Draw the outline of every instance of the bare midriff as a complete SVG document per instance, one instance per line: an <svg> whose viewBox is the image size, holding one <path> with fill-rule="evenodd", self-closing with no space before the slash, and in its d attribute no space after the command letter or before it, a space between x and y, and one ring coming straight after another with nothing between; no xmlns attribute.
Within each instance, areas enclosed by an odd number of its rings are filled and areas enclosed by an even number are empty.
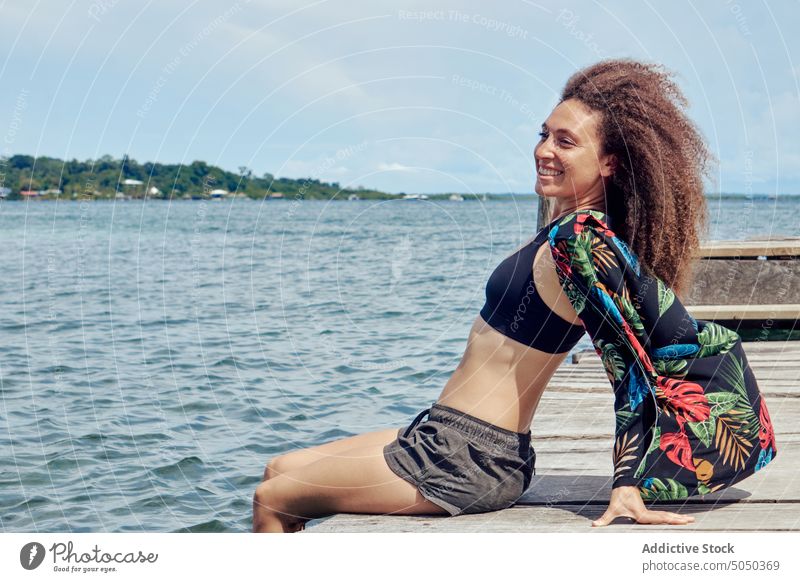
<svg viewBox="0 0 800 582"><path fill-rule="evenodd" d="M486 323L480 315L475 320L469 333L466 350L458 366L446 384L437 402L511 431L524 433L528 431L543 392L554 373L566 358L569 352L554 354L536 349L505 336ZM579 319L560 287L553 262L547 250L547 245L543 245L536 254L534 262L535 285L543 300L553 311L555 315L569 322L578 323Z"/></svg>
<svg viewBox="0 0 800 582"><path fill-rule="evenodd" d="M524 433L528 431L540 399L550 379L568 354L553 354L532 348L509 338L498 332L478 316L470 331L465 352L459 364L446 384L437 402L456 409L508 430Z"/></svg>

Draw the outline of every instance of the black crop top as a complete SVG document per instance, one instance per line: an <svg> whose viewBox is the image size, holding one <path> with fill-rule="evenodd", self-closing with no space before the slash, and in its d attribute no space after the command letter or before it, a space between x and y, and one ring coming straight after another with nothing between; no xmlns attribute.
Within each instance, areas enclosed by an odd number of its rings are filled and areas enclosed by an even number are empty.
<svg viewBox="0 0 800 582"><path fill-rule="evenodd" d="M480 312L481 317L492 327L507 337L534 348L549 353L561 353L570 351L578 342L586 331L581 323L576 325L566 321L550 309L540 296L533 281L533 262L540 245L548 244L548 232L560 218L555 220L540 230L534 239L499 264L490 276L486 285L486 301Z"/></svg>

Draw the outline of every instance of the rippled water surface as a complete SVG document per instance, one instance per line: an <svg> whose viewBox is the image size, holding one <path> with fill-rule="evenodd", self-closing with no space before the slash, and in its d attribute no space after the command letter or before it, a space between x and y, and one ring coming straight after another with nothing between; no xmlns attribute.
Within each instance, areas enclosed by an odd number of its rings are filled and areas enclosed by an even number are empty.
<svg viewBox="0 0 800 582"><path fill-rule="evenodd" d="M250 531L252 495L268 458L294 448L403 424L434 401L461 357L469 328L483 303L485 282L495 265L536 232L536 200L531 198L496 202L372 201L344 202L231 200L222 202L0 202L0 234L3 283L0 288L0 523L1 531ZM714 202L712 238L799 235L796 201ZM586 335L577 349L591 346Z"/></svg>

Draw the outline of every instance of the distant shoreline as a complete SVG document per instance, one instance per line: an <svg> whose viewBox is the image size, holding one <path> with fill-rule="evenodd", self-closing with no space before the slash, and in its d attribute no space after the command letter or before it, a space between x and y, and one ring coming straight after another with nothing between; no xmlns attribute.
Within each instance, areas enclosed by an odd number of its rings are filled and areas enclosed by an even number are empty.
<svg viewBox="0 0 800 582"><path fill-rule="evenodd" d="M105 196L82 196L45 195L21 197L12 197L0 196L0 203L21 202L84 202L88 201L101 202L212 202L228 200L244 200L256 202L283 203L310 202L352 202L356 201L393 200L408 202L442 201L451 202L452 193L442 194L426 194L424 199L414 198L407 198L403 195L374 194L357 200L335 195L331 198L301 197L289 197L272 198L267 195L260 198L246 195L232 195L214 198L201 196L165 198L145 196L117 198ZM741 200L774 201L788 199L800 199L800 194L747 194L723 193L721 194L706 194L706 200ZM478 194L458 193L463 198L460 202L509 201L523 199L539 199L538 194Z"/></svg>
<svg viewBox="0 0 800 582"><path fill-rule="evenodd" d="M197 160L187 164L148 162L140 163L126 155L118 159L105 155L95 160L63 160L51 157L16 154L11 156L0 156L0 200L121 200L215 200L244 198L270 202L282 200L296 202L302 200L348 201L365 200L445 200L454 202L527 199L540 198L536 193L462 193L456 192L434 193L389 193L356 185L344 186L337 182L327 182L311 177L298 179L277 177L268 172L258 175L250 168L241 165L236 173ZM733 193L706 194L709 199L770 200L799 197L800 194Z"/></svg>

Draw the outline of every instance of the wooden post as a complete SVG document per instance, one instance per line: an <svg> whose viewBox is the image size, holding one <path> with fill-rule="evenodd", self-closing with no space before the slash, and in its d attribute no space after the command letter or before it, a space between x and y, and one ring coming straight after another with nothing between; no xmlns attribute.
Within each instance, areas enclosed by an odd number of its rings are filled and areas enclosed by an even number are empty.
<svg viewBox="0 0 800 582"><path fill-rule="evenodd" d="M537 231L544 227L550 222L552 215L552 210L554 203L552 199L547 197L539 196L539 201L537 221Z"/></svg>

